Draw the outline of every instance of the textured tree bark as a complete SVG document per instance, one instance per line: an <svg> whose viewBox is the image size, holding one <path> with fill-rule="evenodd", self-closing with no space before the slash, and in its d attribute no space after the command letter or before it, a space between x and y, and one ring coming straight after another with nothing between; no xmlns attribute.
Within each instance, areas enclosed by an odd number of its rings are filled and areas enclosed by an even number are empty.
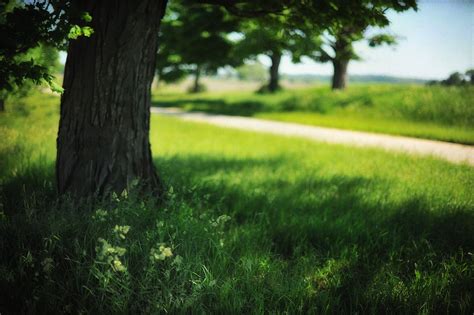
<svg viewBox="0 0 474 315"><path fill-rule="evenodd" d="M347 82L347 70L349 61L347 60L336 60L338 59L334 60L333 61L334 72L332 80L332 89L334 90L339 89L341 90L346 88Z"/></svg>
<svg viewBox="0 0 474 315"><path fill-rule="evenodd" d="M78 12L89 12L93 18L92 23L94 33L90 38L82 37L71 41L69 46L63 85L65 90L61 100L61 110L57 146L56 178L59 192L80 196L102 195L114 192L121 192L137 180L144 182L144 186L158 192L161 185L153 164L149 139L150 119L151 85L155 69L159 25L165 10L167 0L150 0L132 1L110 0L78 0L73 3Z"/></svg>
<svg viewBox="0 0 474 315"><path fill-rule="evenodd" d="M193 86L191 90L192 93L196 93L200 92L200 83L199 83L201 71L199 66L197 64L194 74L194 81Z"/></svg>
<svg viewBox="0 0 474 315"><path fill-rule="evenodd" d="M276 91L280 88L279 81L279 67L281 59L282 56L280 52L273 52L271 56L270 55L271 61L271 65L269 71L270 79L269 77L268 91L272 93Z"/></svg>

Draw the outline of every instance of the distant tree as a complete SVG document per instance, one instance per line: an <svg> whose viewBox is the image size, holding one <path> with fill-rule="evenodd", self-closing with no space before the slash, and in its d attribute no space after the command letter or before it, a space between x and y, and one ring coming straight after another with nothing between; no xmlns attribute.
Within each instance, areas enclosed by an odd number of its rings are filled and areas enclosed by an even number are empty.
<svg viewBox="0 0 474 315"><path fill-rule="evenodd" d="M455 73L450 74L448 78L444 80L441 81L441 84L448 86L459 86L464 84L468 82L465 79L463 74L459 72L453 72Z"/></svg>
<svg viewBox="0 0 474 315"><path fill-rule="evenodd" d="M470 84L474 84L474 69L470 69L466 71L465 74L469 79Z"/></svg>
<svg viewBox="0 0 474 315"><path fill-rule="evenodd" d="M446 79L439 81L434 80L430 81L427 82L427 85L434 85L441 84L447 86L461 86L470 84L474 84L474 69L468 69L464 74L459 72L455 72L450 74Z"/></svg>
<svg viewBox="0 0 474 315"><path fill-rule="evenodd" d="M280 89L280 79L279 68L282 56L285 54L291 55L294 62L299 62L301 57L316 49L319 44L318 38L311 34L312 29L304 28L301 23L297 28L289 21L289 17L282 14L278 15L270 15L248 21L242 25L241 31L243 35L243 39L237 44L237 53L242 59L249 58L254 59L259 55L263 54L269 58L271 63L269 69L269 82L260 90L272 93Z"/></svg>
<svg viewBox="0 0 474 315"><path fill-rule="evenodd" d="M382 1L378 2L362 1L357 1L349 2L342 0L329 3L322 2L318 7L323 11L328 4L335 9L336 13L329 26L321 37L323 43L319 48L311 57L318 62L332 62L334 70L332 81L332 89L344 89L347 84L347 71L350 60L359 60L360 58L354 50L353 43L365 39L367 40L370 47L376 47L382 45L392 45L396 44L396 40L395 36L384 33L369 37L366 37L366 32L369 27L377 27L382 28L388 25L389 21L386 16L386 11L390 9L400 12L412 8L416 10L416 0L400 1Z"/></svg>
<svg viewBox="0 0 474 315"><path fill-rule="evenodd" d="M190 73L194 76L194 82L190 92L198 92L202 89L200 78L202 74L215 74L219 68L228 65L236 65L236 59L231 55L233 44L228 35L237 29L238 23L237 19L228 14L222 7L209 5L192 5L187 1L182 0L171 3L161 26L159 51L158 51L157 74L160 81L173 82Z"/></svg>

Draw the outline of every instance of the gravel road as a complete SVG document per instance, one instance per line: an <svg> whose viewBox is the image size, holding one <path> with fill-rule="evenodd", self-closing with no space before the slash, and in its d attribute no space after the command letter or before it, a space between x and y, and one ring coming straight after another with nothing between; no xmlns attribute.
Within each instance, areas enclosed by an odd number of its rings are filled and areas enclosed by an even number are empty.
<svg viewBox="0 0 474 315"><path fill-rule="evenodd" d="M474 166L474 146L457 144L446 142L429 140L356 131L343 130L332 128L310 126L293 123L279 122L254 118L236 116L216 115L198 112L185 112L176 108L163 108L151 107L151 113L178 117L185 120L208 123L217 126L288 136L294 136L323 142L343 144L364 147L376 147L392 151L404 152L412 154L432 156L450 161L456 163L466 163Z"/></svg>

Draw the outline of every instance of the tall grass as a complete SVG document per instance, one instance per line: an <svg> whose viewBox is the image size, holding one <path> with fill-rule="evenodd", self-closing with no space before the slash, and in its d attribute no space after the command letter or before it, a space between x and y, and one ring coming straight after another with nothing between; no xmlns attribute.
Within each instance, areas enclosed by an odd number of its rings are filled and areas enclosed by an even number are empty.
<svg viewBox="0 0 474 315"><path fill-rule="evenodd" d="M0 313L287 313L326 313L471 314L473 310L474 248L474 172L468 165L453 165L439 160L391 154L381 151L315 143L302 140L236 131L161 117L152 117L152 143L156 165L168 188L166 198L160 202L149 196L138 196L132 190L101 201L78 203L55 195L53 170L58 113L57 97L34 95L24 101L24 111L15 110L16 104L10 104L9 113L0 115L1 131L9 135L0 150L1 171L0 264Z"/></svg>
<svg viewBox="0 0 474 315"><path fill-rule="evenodd" d="M198 95L188 95L158 91L155 96L155 106L176 106L186 109L233 115L253 116L262 118L355 130L360 130L441 140L470 144L474 144L474 87L453 87L410 85L392 85L386 84L360 85L354 84L347 91L339 92L331 91L328 87L322 86L306 89L288 90L272 95L264 95L248 92L206 93Z"/></svg>

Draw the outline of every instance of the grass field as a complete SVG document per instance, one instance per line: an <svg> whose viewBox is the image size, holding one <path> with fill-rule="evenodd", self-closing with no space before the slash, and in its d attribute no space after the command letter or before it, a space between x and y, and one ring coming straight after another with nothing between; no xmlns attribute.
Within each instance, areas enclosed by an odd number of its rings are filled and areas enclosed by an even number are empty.
<svg viewBox="0 0 474 315"><path fill-rule="evenodd" d="M274 95L260 95L247 90L228 92L211 92L193 95L173 92L166 88L155 92L154 102L155 106L172 106L193 110L232 115L252 116L267 119L338 128L408 136L447 141L474 145L474 87L452 87L411 85L377 84L369 85L353 84L345 92L333 92L326 86L282 91Z"/></svg>
<svg viewBox="0 0 474 315"><path fill-rule="evenodd" d="M57 199L54 188L55 139L59 110L57 97L37 94L14 104L8 104L7 113L0 113L0 170L1 192L0 239L0 312L4 314L23 312L38 313L190 313L353 314L472 314L474 307L474 173L472 168L432 159L393 154L373 149L360 149L226 129L162 117L152 117L152 144L156 165L167 186L167 198L159 204L151 197L138 197L131 191L101 202L76 204L66 199Z"/></svg>

